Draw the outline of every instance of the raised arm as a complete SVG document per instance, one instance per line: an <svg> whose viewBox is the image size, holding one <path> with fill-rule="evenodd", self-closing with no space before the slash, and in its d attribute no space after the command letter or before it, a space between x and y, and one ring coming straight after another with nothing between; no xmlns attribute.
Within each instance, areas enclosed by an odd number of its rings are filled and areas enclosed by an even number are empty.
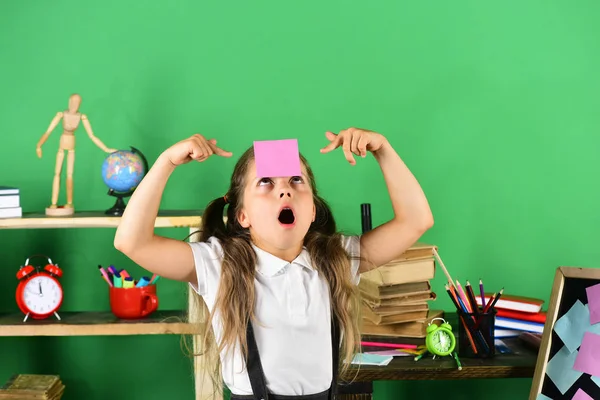
<svg viewBox="0 0 600 400"><path fill-rule="evenodd" d="M45 142L59 123L63 116L63 112L57 112L57 113L49 125L49 126L38 142L36 148L36 152L39 158L43 157L42 156L42 147Z"/></svg>
<svg viewBox="0 0 600 400"><path fill-rule="evenodd" d="M418 182L385 137L375 132L352 128L341 132L338 136L328 132L326 137L332 142L321 151L327 152L341 145L347 160L354 166L355 162L352 153L364 157L368 151L372 152L379 164L382 171L391 201L394 214L392 219L368 232L364 233L361 238L361 255L367 260L360 263L359 272L364 272L382 265L399 256L418 240L433 224L433 217L427 199Z"/></svg>
<svg viewBox="0 0 600 400"><path fill-rule="evenodd" d="M216 147L215 141L207 141L200 135L195 135L190 138L177 143L161 154L132 195L123 214L122 219L117 229L114 241L114 246L136 263L145 269L169 279L188 282L196 282L196 275L193 254L188 244L182 241L160 236L154 233L154 225L158 212L161 198L168 179L177 166L193 160L203 161L213 154L225 156L232 155Z"/></svg>
<svg viewBox="0 0 600 400"><path fill-rule="evenodd" d="M81 119L84 127L89 137L92 141L97 146L105 152L110 153L114 152L117 150L115 149L109 148L98 138L94 135L91 125L87 116L88 115L82 114Z"/></svg>

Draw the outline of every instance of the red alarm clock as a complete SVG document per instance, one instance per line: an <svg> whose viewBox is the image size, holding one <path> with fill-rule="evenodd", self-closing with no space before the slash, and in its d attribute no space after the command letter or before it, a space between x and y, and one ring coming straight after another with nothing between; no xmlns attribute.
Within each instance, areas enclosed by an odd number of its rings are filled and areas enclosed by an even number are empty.
<svg viewBox="0 0 600 400"><path fill-rule="evenodd" d="M30 315L34 319L44 319L53 314L60 320L60 318L57 312L61 305L63 300L63 292L62 287L58 280L63 274L62 270L47 256L41 256L47 259L48 263L42 270L29 264L30 258L27 258L23 266L22 265L16 275L19 282L16 291L16 302L20 309L25 314L24 323Z"/></svg>

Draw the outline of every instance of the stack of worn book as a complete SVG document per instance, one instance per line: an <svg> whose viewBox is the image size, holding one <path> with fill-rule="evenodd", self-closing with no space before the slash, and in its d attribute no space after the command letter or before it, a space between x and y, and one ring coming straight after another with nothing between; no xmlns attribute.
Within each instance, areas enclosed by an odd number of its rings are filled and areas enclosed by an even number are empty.
<svg viewBox="0 0 600 400"><path fill-rule="evenodd" d="M59 376L54 375L17 374L11 377L0 389L0 400L8 399L31 400L56 400L61 399L64 392L65 386L61 381Z"/></svg>
<svg viewBox="0 0 600 400"><path fill-rule="evenodd" d="M424 338L426 334L426 328L429 322L434 318L443 316L443 311L430 309L429 302L436 299L436 294L431 289L430 281L435 277L435 270L434 245L421 243L416 243L408 249L398 258L382 266L362 274L360 278L359 287L362 298L362 326L361 331L362 335L379 336Z"/></svg>

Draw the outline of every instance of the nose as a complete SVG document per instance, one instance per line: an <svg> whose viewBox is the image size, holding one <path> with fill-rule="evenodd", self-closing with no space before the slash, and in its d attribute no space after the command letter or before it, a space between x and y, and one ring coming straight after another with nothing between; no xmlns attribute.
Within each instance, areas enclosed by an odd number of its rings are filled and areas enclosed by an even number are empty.
<svg viewBox="0 0 600 400"><path fill-rule="evenodd" d="M279 195L280 199L285 197L289 198L293 197L291 195L291 188L289 182L282 180L279 184Z"/></svg>

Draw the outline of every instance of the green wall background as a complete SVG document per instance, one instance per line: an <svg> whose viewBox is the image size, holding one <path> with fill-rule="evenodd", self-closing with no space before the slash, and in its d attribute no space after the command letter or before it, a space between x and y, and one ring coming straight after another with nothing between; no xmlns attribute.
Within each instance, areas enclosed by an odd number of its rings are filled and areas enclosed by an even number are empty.
<svg viewBox="0 0 600 400"><path fill-rule="evenodd" d="M25 212L40 212L48 205L59 129L47 141L41 161L35 154L35 145L57 111L64 109L73 91L83 96L81 111L88 114L96 135L110 147L138 146L152 162L167 146L198 131L217 139L222 147L238 155L255 140L299 137L301 150L313 165L322 194L331 202L341 230L360 232L360 203L372 202L374 225L391 218L391 208L379 167L371 156L352 168L339 152L322 156L318 149L326 144L324 132L356 125L384 133L421 182L433 208L436 224L422 239L437 244L444 262L456 279L484 279L487 289L548 299L555 268L561 265L598 266L598 153L600 48L598 44L600 3L589 0L572 3L555 1L447 2L370 1L228 2L106 0L98 3L65 0L0 2L0 78L1 184L19 186ZM59 373L68 386L64 399L126 399L191 398L193 390L190 363L181 350L178 336L137 337L1 338L0 382L16 372ZM108 310L107 290L97 273L96 264L115 264L142 273L112 247L113 229L0 231L2 266L0 270L0 311L17 311L14 299L15 271L31 253L47 253L65 269L64 284L67 289L63 310ZM531 379L376 383L375 400L386 400L444 393L447 399L465 399L484 394L489 398L526 398ZM188 165L174 172L160 206L165 209L198 209L224 192L235 160L214 158L203 164ZM104 154L90 142L81 126L78 132L75 178L75 206L80 210L105 210L113 204L99 175ZM179 308L185 305L185 284L161 281L161 308ZM451 311L452 305L444 295L441 270L433 283L440 296L433 306ZM162 234L185 238L185 229L164 229Z"/></svg>

